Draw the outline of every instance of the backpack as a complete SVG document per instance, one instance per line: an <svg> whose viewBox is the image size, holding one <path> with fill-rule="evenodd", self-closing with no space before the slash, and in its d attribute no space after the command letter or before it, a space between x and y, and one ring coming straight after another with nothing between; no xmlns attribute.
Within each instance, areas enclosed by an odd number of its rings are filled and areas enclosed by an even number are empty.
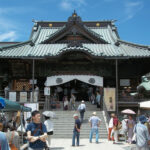
<svg viewBox="0 0 150 150"><path fill-rule="evenodd" d="M12 143L14 136L14 130L12 133L11 139L9 143L9 146L11 150L18 150L18 148Z"/></svg>

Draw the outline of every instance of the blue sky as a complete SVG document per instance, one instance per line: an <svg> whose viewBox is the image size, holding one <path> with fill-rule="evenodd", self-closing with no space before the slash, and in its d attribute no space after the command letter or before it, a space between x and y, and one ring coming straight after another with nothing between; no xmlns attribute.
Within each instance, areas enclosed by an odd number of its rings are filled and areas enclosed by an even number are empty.
<svg viewBox="0 0 150 150"><path fill-rule="evenodd" d="M72 13L74 9L77 11L78 15L80 15L83 21L107 20L117 20L115 24L116 24L121 39L131 42L146 45L150 45L150 0L0 0L0 41L24 41L28 40L30 35L33 24L32 19L39 20L62 21L66 21Z"/></svg>

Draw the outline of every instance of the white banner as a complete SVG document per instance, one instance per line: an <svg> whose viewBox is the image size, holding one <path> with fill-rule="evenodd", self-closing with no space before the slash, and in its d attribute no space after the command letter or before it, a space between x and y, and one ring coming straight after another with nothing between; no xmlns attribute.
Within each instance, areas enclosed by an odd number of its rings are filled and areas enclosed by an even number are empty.
<svg viewBox="0 0 150 150"><path fill-rule="evenodd" d="M16 92L9 92L9 100L14 101L16 101Z"/></svg>
<svg viewBox="0 0 150 150"><path fill-rule="evenodd" d="M20 102L27 102L27 92L20 92Z"/></svg>
<svg viewBox="0 0 150 150"><path fill-rule="evenodd" d="M50 94L50 87L44 87L44 94L45 96L49 96Z"/></svg>
<svg viewBox="0 0 150 150"><path fill-rule="evenodd" d="M47 77L47 79L45 83L45 86L54 86L66 83L67 82L71 81L76 79L82 81L82 82L97 86L99 86L103 87L103 77L98 76L84 75L61 75L59 76L55 76Z"/></svg>
<svg viewBox="0 0 150 150"><path fill-rule="evenodd" d="M34 110L39 110L39 104L37 103L26 103L23 105L32 109L32 113ZM30 117L31 117L31 112L24 112L24 118L25 120Z"/></svg>

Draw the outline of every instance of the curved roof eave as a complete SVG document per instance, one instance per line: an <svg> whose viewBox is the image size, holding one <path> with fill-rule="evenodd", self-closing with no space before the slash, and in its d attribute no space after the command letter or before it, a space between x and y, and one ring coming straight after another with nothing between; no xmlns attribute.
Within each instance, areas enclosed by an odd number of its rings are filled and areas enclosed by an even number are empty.
<svg viewBox="0 0 150 150"><path fill-rule="evenodd" d="M129 45L129 46L133 46L142 48L149 49L150 51L150 46L146 45L144 45L133 43L126 41L118 39L118 42Z"/></svg>
<svg viewBox="0 0 150 150"><path fill-rule="evenodd" d="M22 46L30 43L31 45L32 41L33 40L27 40L29 41L22 42L12 45L0 47L0 50L4 50L8 48L13 48L18 46Z"/></svg>

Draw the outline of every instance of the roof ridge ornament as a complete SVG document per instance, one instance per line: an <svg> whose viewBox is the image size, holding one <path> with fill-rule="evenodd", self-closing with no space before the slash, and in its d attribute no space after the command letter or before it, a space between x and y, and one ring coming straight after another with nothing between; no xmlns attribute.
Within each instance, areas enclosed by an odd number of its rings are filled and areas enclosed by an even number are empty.
<svg viewBox="0 0 150 150"><path fill-rule="evenodd" d="M75 11L71 14L73 15L68 18L68 23L71 24L69 23L74 23L75 24L77 22L81 23L82 22L81 17L77 15L76 11L74 10Z"/></svg>

